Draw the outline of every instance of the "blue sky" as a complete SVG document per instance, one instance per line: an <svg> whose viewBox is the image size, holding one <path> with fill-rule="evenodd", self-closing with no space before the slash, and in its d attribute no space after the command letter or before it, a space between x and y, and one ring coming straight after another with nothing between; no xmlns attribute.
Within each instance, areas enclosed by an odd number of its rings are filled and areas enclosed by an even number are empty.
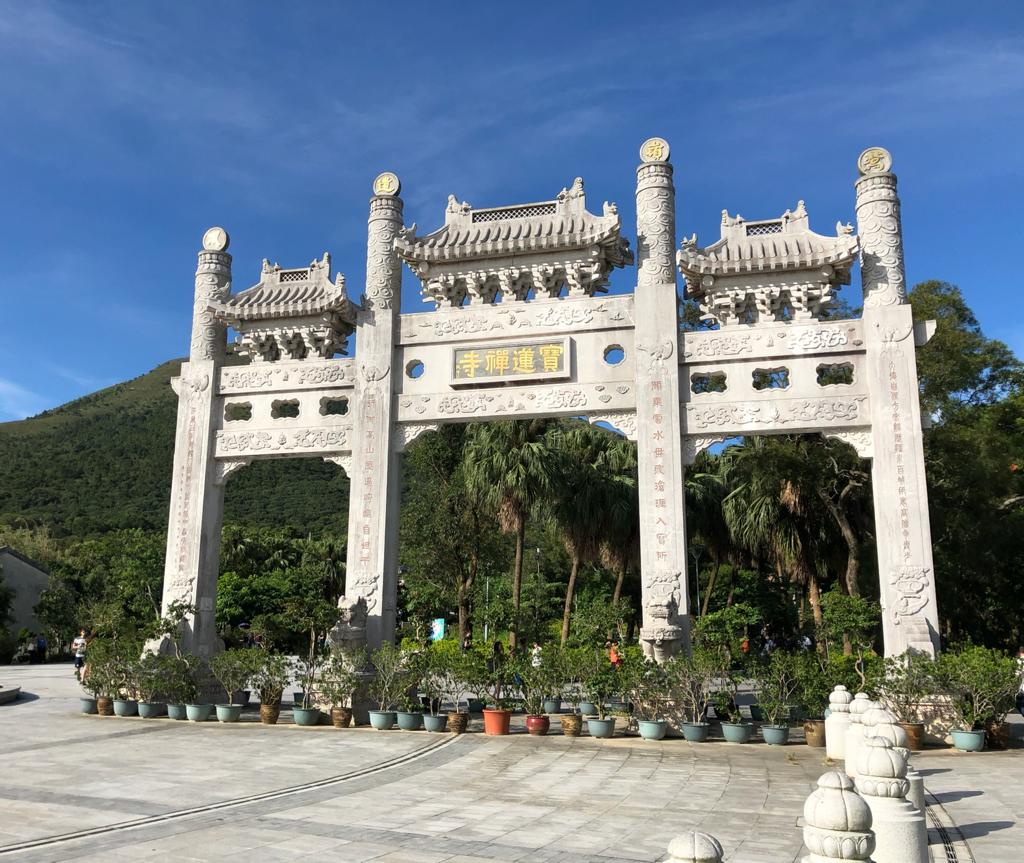
<svg viewBox="0 0 1024 863"><path fill-rule="evenodd" d="M262 257L295 267L329 250L357 297L363 280L367 202L372 178L386 168L402 177L407 221L429 231L441 222L448 192L481 207L549 198L578 175L585 177L591 210L607 199L619 203L627 235L634 235L633 191L638 144L659 134L673 145L680 236L696 231L702 245L717 239L721 209L753 218L771 217L805 199L814 229L830 234L837 219L852 220L856 156L869 144L890 148L900 180L909 280L940 278L960 284L987 332L1024 354L1019 255L1024 241L1024 2L683 2L636 6L611 2L512 3L31 2L0 0L0 300L0 421L23 417L147 370L187 351L195 255L205 228L218 223L231 232L236 290L256 282ZM406 272L402 308L423 311L412 275ZM619 273L614 288L630 289L633 273Z"/></svg>

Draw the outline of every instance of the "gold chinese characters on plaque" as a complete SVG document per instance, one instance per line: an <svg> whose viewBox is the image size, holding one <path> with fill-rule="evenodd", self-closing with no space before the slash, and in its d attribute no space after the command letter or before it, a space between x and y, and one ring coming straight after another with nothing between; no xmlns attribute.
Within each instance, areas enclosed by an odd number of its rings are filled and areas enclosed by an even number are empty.
<svg viewBox="0 0 1024 863"><path fill-rule="evenodd" d="M456 349L453 355L453 379L458 382L469 382L473 380L560 377L567 377L569 371L566 340L523 344L511 344L498 347L471 347Z"/></svg>

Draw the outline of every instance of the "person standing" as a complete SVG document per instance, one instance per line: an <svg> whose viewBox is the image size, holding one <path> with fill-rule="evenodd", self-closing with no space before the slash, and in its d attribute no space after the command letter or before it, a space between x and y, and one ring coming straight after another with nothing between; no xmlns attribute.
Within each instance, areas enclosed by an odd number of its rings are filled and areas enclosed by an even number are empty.
<svg viewBox="0 0 1024 863"><path fill-rule="evenodd" d="M88 644L88 639L86 630L82 628L79 634L72 642L72 649L74 656L74 674L82 681L83 675L82 669L84 668L86 652Z"/></svg>
<svg viewBox="0 0 1024 863"><path fill-rule="evenodd" d="M535 642L532 647L531 652L531 666L536 669L541 667L542 661L542 650L539 644Z"/></svg>
<svg viewBox="0 0 1024 863"><path fill-rule="evenodd" d="M1024 716L1024 646L1020 646L1018 651L1017 664L1020 681L1019 689L1016 700L1016 704L1018 713Z"/></svg>

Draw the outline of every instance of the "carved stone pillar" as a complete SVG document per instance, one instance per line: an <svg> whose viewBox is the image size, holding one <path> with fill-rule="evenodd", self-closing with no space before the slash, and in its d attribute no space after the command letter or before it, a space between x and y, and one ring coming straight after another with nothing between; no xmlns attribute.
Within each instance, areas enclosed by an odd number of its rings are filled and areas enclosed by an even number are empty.
<svg viewBox="0 0 1024 863"><path fill-rule="evenodd" d="M689 646L689 632L686 539L678 361L678 306L674 262L675 228L675 199L668 143L654 137L640 148L642 163L637 170L637 244L638 281L635 295L636 381L643 624L639 635L645 654L660 661Z"/></svg>
<svg viewBox="0 0 1024 863"><path fill-rule="evenodd" d="M215 319L208 303L225 299L231 290L231 255L226 252L230 240L224 230L215 226L205 233L195 278L195 297L189 360L182 364L180 376L171 383L179 397L162 604L165 616L175 602L193 605L196 611L185 618L179 638L183 651L207 658L220 647L215 624L215 606L224 488L218 477L213 454L215 413L221 401L216 397L218 375L226 354L226 326ZM170 644L150 645L156 649L169 650Z"/></svg>
<svg viewBox="0 0 1024 863"><path fill-rule="evenodd" d="M356 416L350 477L349 527L347 553L346 599L365 598L367 611L366 633L368 646L372 649L394 638L396 612L398 525L400 486L400 456L393 447L393 376L403 371L393 368L395 340L398 334L401 287L400 261L394 250L394 240L402 225L403 201L397 196L401 186L395 174L383 173L375 180L368 225L366 290L357 320L357 374L352 408Z"/></svg>
<svg viewBox="0 0 1024 863"><path fill-rule="evenodd" d="M869 148L857 160L861 175L856 184L856 208L861 247L861 270L864 299L864 325L866 348L866 370L870 391L877 394L871 399L873 492L885 655L898 655L911 648L934 654L939 644L938 625L915 352L915 327L906 292L899 204L890 154L882 148Z"/></svg>

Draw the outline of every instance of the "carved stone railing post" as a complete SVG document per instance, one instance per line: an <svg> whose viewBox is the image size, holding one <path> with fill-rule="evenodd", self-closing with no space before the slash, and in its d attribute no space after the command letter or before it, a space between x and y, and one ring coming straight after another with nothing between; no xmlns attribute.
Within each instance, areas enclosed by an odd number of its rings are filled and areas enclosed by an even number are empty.
<svg viewBox="0 0 1024 863"><path fill-rule="evenodd" d="M667 849L669 856L663 863L722 863L724 851L722 846L716 838L708 833L698 832L689 832L674 838L669 844Z"/></svg>
<svg viewBox="0 0 1024 863"><path fill-rule="evenodd" d="M826 741L826 753L828 758L838 761L845 759L845 747L846 733L850 723L850 705L853 697L844 685L837 685L829 697L830 715L825 719Z"/></svg>
<svg viewBox="0 0 1024 863"><path fill-rule="evenodd" d="M875 840L872 831L872 812L866 803L856 792L852 781L840 771L831 771L818 778L817 788L805 801L803 834L804 842L811 853L803 859L803 863L840 863L844 861L858 861L872 863Z"/></svg>
<svg viewBox="0 0 1024 863"><path fill-rule="evenodd" d="M866 347L866 372L871 399L873 497L885 655L900 655L910 647L933 655L938 648L938 623L915 354L915 345L927 340L919 339L907 300L899 201L890 153L877 147L863 151L857 163L861 175L856 183L856 208L861 247L861 273L864 301L863 317Z"/></svg>
<svg viewBox="0 0 1024 863"><path fill-rule="evenodd" d="M357 371L352 410L354 414L350 490L346 590L347 599L365 598L367 611L366 634L370 649L394 638L397 584L398 514L400 491L400 455L393 449L393 378L403 370L393 368L401 295L401 265L393 243L402 226L403 208L398 178L392 173L383 173L375 180L368 224L366 284L363 306L357 317Z"/></svg>
<svg viewBox="0 0 1024 863"><path fill-rule="evenodd" d="M213 450L217 379L226 354L226 326L215 318L208 304L223 300L231 290L231 255L227 252L229 237L223 229L215 226L206 232L198 259L189 360L182 364L180 377L171 383L179 396L162 603L164 615L175 602L194 606L195 611L185 618L179 638L182 650L207 658L220 646L215 625L215 603L224 489L214 461ZM152 649L171 650L170 643L151 644Z"/></svg>
<svg viewBox="0 0 1024 863"><path fill-rule="evenodd" d="M675 227L675 196L667 142L653 137L640 148L642 163L637 170L637 250L638 280L635 298L636 383L643 624L639 635L645 654L660 661L689 646L689 633L685 509L684 503L678 355L678 301L674 263Z"/></svg>
<svg viewBox="0 0 1024 863"><path fill-rule="evenodd" d="M924 814L905 798L910 787L906 777L907 766L905 758L886 737L872 736L865 738L858 753L858 774L854 784L871 810L872 826L876 841L874 856L875 863L928 863L927 831Z"/></svg>
<svg viewBox="0 0 1024 863"><path fill-rule="evenodd" d="M844 746L844 767L847 774L852 778L856 776L858 747L864 738L865 729L862 723L863 716L869 710L877 706L865 692L857 692L849 706L849 724L846 731Z"/></svg>

